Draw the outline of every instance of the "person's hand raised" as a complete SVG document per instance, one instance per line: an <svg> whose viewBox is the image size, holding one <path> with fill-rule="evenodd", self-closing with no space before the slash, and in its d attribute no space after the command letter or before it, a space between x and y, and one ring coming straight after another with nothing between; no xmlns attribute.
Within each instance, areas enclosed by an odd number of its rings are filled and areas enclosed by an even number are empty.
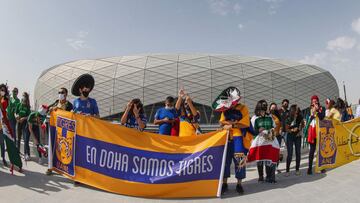
<svg viewBox="0 0 360 203"><path fill-rule="evenodd" d="M138 105L134 105L133 110L133 112L136 118L137 116L138 118L139 114L140 109L136 106Z"/></svg>
<svg viewBox="0 0 360 203"><path fill-rule="evenodd" d="M129 101L127 105L127 109L130 109L132 107L133 103L132 101Z"/></svg>

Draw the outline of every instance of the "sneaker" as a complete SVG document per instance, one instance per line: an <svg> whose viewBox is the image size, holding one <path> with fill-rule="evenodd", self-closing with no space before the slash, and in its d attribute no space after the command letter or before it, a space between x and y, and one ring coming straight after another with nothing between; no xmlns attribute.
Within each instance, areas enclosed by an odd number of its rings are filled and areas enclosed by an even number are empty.
<svg viewBox="0 0 360 203"><path fill-rule="evenodd" d="M225 194L228 190L228 184L227 183L223 183L222 185L221 194Z"/></svg>
<svg viewBox="0 0 360 203"><path fill-rule="evenodd" d="M295 175L298 176L302 175L301 174L300 171L296 171Z"/></svg>
<svg viewBox="0 0 360 203"><path fill-rule="evenodd" d="M289 177L290 175L289 171L288 173L287 171L284 175L285 177Z"/></svg>
<svg viewBox="0 0 360 203"><path fill-rule="evenodd" d="M244 192L243 188L241 184L237 184L236 189L236 190L241 196Z"/></svg>
<svg viewBox="0 0 360 203"><path fill-rule="evenodd" d="M258 180L258 182L264 182L264 177L262 176L260 176Z"/></svg>
<svg viewBox="0 0 360 203"><path fill-rule="evenodd" d="M30 161L30 157L27 153L25 156L25 161Z"/></svg>

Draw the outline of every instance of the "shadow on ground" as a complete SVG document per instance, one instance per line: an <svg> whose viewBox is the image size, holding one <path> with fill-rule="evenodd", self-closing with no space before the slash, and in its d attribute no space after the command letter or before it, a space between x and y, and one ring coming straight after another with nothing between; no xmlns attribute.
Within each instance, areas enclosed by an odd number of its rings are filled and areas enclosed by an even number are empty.
<svg viewBox="0 0 360 203"><path fill-rule="evenodd" d="M71 184L72 181L62 176L58 175L53 175L49 176L45 175L45 170L44 173L30 171L25 169L23 172L24 173L14 172L14 175L11 175L8 168L1 165L0 176L0 188L8 186L17 185L23 188L39 193L46 195L49 195L49 192L59 192L65 189L70 189L66 184Z"/></svg>

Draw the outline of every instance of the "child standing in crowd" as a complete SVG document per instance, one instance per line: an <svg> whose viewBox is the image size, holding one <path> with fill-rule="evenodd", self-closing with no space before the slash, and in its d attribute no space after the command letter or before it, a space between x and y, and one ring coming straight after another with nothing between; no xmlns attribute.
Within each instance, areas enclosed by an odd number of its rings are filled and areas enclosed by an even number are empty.
<svg viewBox="0 0 360 203"><path fill-rule="evenodd" d="M18 135L17 143L17 147L20 151L20 144L22 136L24 136L24 148L25 160L30 160L30 151L29 140L28 140L30 136L28 131L27 122L28 117L31 113L30 106L29 96L27 92L24 92L23 95L21 102L17 107L15 112L17 123L17 137Z"/></svg>
<svg viewBox="0 0 360 203"><path fill-rule="evenodd" d="M138 131L142 131L145 129L147 120L145 115L144 113L143 104L142 104L140 99L136 98L137 99L132 99L127 105L123 115L122 114L121 120L121 124L129 128L134 128L140 130Z"/></svg>
<svg viewBox="0 0 360 203"><path fill-rule="evenodd" d="M199 127L200 114L195 107L189 95L186 94L184 90L180 90L179 93L177 101L175 107L178 112L180 112L180 120L179 137L192 136L194 136L201 133L200 126Z"/></svg>
<svg viewBox="0 0 360 203"><path fill-rule="evenodd" d="M293 147L295 144L296 165L296 175L299 176L300 174L299 167L300 169L301 151L300 153L301 147L301 136L300 132L302 131L303 125L303 117L302 119L300 108L297 107L297 105L292 105L291 104L289 117L287 118L286 125L287 137L286 141L287 151L286 172L285 176L289 176L290 166L292 159L293 151Z"/></svg>
<svg viewBox="0 0 360 203"><path fill-rule="evenodd" d="M165 107L158 109L155 115L154 123L155 125L159 125L159 134L164 135L171 135L171 130L172 128L175 124L176 120L178 117L178 113L174 107L174 103L175 99L173 97L169 96L168 96L165 101Z"/></svg>

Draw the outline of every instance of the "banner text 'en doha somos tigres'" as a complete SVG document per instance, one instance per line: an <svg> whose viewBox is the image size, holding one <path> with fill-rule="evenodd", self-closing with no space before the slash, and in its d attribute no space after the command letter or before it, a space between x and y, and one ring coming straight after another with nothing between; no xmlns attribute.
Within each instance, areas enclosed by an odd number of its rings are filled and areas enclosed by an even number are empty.
<svg viewBox="0 0 360 203"><path fill-rule="evenodd" d="M51 150L49 162L54 170L76 181L98 188L115 193L134 196L161 198L202 197L213 197L220 196L221 184L227 140L227 131L212 132L194 137L179 138L138 131L90 117L63 111L57 111L51 114L50 125L50 142Z"/></svg>
<svg viewBox="0 0 360 203"><path fill-rule="evenodd" d="M356 118L347 122L340 122L336 120L329 120L325 119L319 122L318 129L317 153L316 168L316 173L324 169L335 168L344 165L360 158L360 118Z"/></svg>

